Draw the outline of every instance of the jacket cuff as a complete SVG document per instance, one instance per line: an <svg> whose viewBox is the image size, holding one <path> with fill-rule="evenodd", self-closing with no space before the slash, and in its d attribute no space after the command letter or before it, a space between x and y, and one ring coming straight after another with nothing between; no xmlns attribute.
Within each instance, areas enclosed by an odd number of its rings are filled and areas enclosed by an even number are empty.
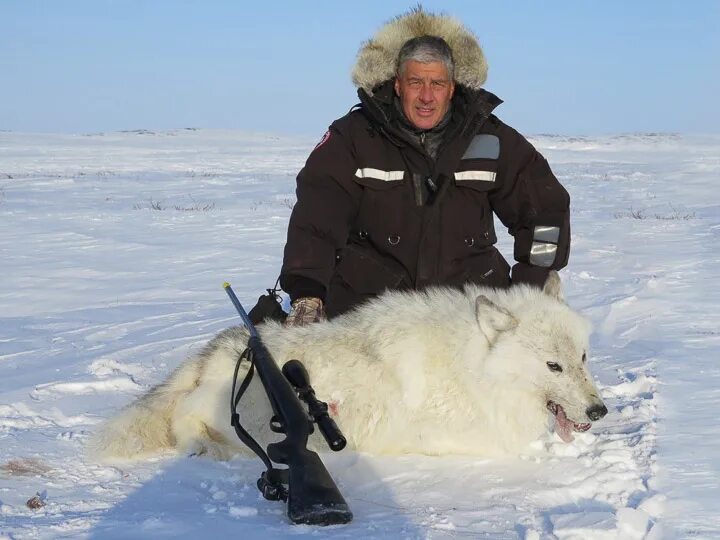
<svg viewBox="0 0 720 540"><path fill-rule="evenodd" d="M524 263L517 263L512 267L511 276L511 281L512 285L521 284L525 284L537 287L542 289L550 271L550 268L534 266Z"/></svg>
<svg viewBox="0 0 720 540"><path fill-rule="evenodd" d="M286 292L290 297L291 303L299 298L308 297L315 297L325 301L326 291L325 287L313 279L297 275L281 275L280 280L281 289Z"/></svg>

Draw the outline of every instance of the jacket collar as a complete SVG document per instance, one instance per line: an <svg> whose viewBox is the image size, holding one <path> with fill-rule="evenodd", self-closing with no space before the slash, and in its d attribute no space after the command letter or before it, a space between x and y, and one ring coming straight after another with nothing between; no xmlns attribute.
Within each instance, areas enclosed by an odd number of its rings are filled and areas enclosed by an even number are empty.
<svg viewBox="0 0 720 540"><path fill-rule="evenodd" d="M460 113L465 125L488 117L503 101L494 94L484 89L471 89L457 82L452 105L453 114ZM392 128L393 120L396 115L394 103L395 96L393 79L389 79L374 88L371 96L364 88L358 88L358 95L363 106L363 110L370 121L379 127Z"/></svg>

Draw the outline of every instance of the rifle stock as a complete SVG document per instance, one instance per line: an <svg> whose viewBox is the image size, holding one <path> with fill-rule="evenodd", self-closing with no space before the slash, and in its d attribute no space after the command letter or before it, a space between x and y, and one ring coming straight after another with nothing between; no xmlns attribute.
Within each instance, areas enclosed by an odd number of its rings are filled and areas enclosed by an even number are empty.
<svg viewBox="0 0 720 540"><path fill-rule="evenodd" d="M287 465L288 501L288 517L294 523L321 525L343 524L351 521L353 516L347 504L317 453L307 450L308 439L313 429L308 414L290 383L283 374L260 338L229 284L225 284L225 289L249 330L251 335L248 341L248 347L252 352L253 362L276 416L284 428L285 440L267 445L267 454L271 461Z"/></svg>
<svg viewBox="0 0 720 540"><path fill-rule="evenodd" d="M353 516L351 511L317 453L302 448L299 452L292 454L289 460L289 479L288 518L295 523L314 524L318 525L341 524L350 522Z"/></svg>

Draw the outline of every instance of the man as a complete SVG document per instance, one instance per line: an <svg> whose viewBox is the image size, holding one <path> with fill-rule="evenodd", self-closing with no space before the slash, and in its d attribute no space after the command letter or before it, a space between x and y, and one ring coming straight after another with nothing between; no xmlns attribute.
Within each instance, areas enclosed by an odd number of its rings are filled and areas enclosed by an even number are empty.
<svg viewBox="0 0 720 540"><path fill-rule="evenodd" d="M570 239L568 194L553 175L546 161L525 138L491 114L502 101L482 88L488 69L477 39L454 18L432 15L418 8L388 23L361 50L353 73L361 105L332 124L297 178L297 201L290 220L280 283L291 299L292 309L286 324L304 324L340 314L387 289L421 289L431 285L462 286L466 281L506 288L512 282L542 286L549 271L567 265ZM494 211L514 238L515 265L511 268L495 247Z"/></svg>

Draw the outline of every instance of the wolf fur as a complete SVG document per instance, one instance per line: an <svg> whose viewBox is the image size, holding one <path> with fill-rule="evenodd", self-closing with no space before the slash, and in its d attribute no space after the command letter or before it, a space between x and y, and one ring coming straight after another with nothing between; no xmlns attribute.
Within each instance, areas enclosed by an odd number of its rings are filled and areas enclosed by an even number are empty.
<svg viewBox="0 0 720 540"><path fill-rule="evenodd" d="M336 319L303 327L286 328L271 322L258 327L261 336L278 365L295 358L303 362L318 396L331 404L333 415L347 439L349 448L377 454L464 454L488 457L515 455L549 429L548 403L559 404L569 420L577 424L589 422L588 411L604 407L584 361L590 329L589 324L561 299L559 276L553 271L543 291L523 285L501 291L469 285L463 290L436 288L418 292L389 292ZM230 424L231 380L236 361L246 346L248 335L244 328L232 327L218 334L201 352L184 363L168 378L106 423L92 440L91 448L97 457L108 460L141 458L167 449L225 459L245 450ZM273 413L257 375L239 404L241 423L263 445L279 439L267 426ZM322 450L324 442L311 436L314 448ZM561 366L562 372L550 370L548 362Z"/></svg>

